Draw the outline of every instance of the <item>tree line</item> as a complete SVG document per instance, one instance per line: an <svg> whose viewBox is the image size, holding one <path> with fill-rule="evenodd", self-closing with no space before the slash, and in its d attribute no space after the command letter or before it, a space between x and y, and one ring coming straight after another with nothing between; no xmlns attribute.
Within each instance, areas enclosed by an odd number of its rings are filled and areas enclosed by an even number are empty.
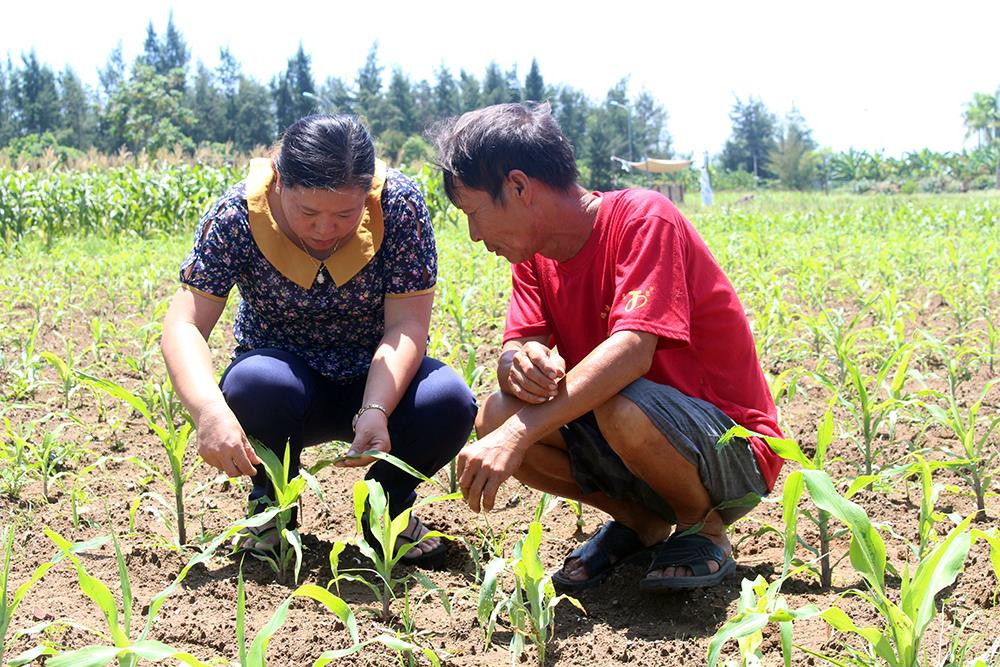
<svg viewBox="0 0 1000 667"><path fill-rule="evenodd" d="M462 68L456 73L441 64L431 80L412 80L398 65L387 70L378 60L378 45L374 43L353 79L328 76L320 82L301 44L282 70L265 84L246 74L229 49L220 49L218 64L212 69L200 61L193 65L187 43L170 16L161 35L149 22L143 49L131 64L125 63L120 42L99 71L96 89L86 85L69 65L59 73L38 60L34 51L0 64L0 147L10 159L51 150L64 157L76 151L151 153L166 149L188 153L205 146L219 153L252 151L273 144L283 129L300 117L314 112L345 112L359 115L370 128L382 155L395 165L428 158L431 150L421 135L434 121L486 105L514 101L548 101L577 154L583 181L596 189L642 181L641 176L623 174L611 158L674 157L665 108L648 91L631 95L627 76L610 88L603 100L594 101L572 86L546 84L536 59L522 79L515 65L507 69L492 61L480 77ZM803 117L794 109L780 121L759 99L735 100L730 113L732 132L721 153L710 158L712 175L722 186L753 187L770 183L793 189L825 188L850 183L883 183L889 178L889 188L964 189L991 184L994 170L1000 188L999 94L976 93L966 112L966 127L979 138L979 148L959 154L917 151L897 159L862 151L835 152L818 147ZM698 175L693 171L670 177L696 185Z"/></svg>

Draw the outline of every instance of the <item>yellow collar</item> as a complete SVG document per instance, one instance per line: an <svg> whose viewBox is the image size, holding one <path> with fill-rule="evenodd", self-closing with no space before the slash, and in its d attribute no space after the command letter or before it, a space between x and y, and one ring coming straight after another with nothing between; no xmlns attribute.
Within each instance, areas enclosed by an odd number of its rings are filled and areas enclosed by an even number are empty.
<svg viewBox="0 0 1000 667"><path fill-rule="evenodd" d="M246 185L250 229L255 242L266 259L284 276L305 289L311 288L321 265L324 265L337 286L341 287L358 273L372 259L379 249L384 236L384 222L380 199L386 176L386 164L380 160L375 160L375 172L361 221L353 236L349 238L326 260L315 259L284 234L272 216L267 199L268 188L274 177L271 160L267 158L251 159Z"/></svg>

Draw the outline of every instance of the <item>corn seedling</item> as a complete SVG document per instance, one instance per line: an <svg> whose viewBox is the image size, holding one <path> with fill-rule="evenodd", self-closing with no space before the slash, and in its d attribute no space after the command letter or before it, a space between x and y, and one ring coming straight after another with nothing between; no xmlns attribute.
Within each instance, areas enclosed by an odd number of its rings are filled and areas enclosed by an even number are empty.
<svg viewBox="0 0 1000 667"><path fill-rule="evenodd" d="M146 619L136 639L132 640L133 622L132 614L133 600L130 577L115 532L110 533L118 569L122 603L120 609L112 591L106 584L88 573L76 553L86 548L93 548L107 539L74 545L46 526L45 533L74 567L81 592L97 606L107 625L107 631L89 629L103 642L61 653L51 646L41 647L36 655L48 655L46 664L56 667L101 667L117 660L119 667L134 667L141 660L159 661L169 659L200 667L209 667L193 656L148 638L154 622L167 598L176 590L192 568L212 557L217 549L235 535L247 528L261 525L274 515L271 511L235 523L223 532L187 563L168 586L153 596L145 609Z"/></svg>
<svg viewBox="0 0 1000 667"><path fill-rule="evenodd" d="M7 631L11 621L19 606L33 585L38 582L56 562L52 561L44 563L35 569L29 580L21 585L12 593L8 589L8 580L13 552L14 540L16 531L14 525L7 525L4 530L2 539L3 555L3 567L0 571L0 664L5 664L3 660L5 651Z"/></svg>
<svg viewBox="0 0 1000 667"><path fill-rule="evenodd" d="M311 599L321 604L338 617L348 630L353 645L341 655L348 655L360 649L361 645L359 638L356 620L352 610L341 598L318 586L311 584L301 585L279 605L269 620L258 632L248 648L246 637L246 600L242 562L241 560L237 584L236 639L240 667L267 667L266 654L270 640L286 621L291 602L295 597Z"/></svg>
<svg viewBox="0 0 1000 667"><path fill-rule="evenodd" d="M741 658L740 667L749 667L762 664L763 628L771 623L778 623L780 633L780 645L784 666L790 667L793 644L793 622L817 616L822 612L816 605L809 605L796 609L790 609L784 596L780 595L780 589L787 577L793 575L794 571L784 575L770 584L759 574L754 580L743 579L736 615L730 618L717 632L710 641L708 651L708 667L715 667L718 663L722 647L730 640L737 640Z"/></svg>
<svg viewBox="0 0 1000 667"><path fill-rule="evenodd" d="M381 617L384 622L391 618L390 602L395 598L395 588L413 576L424 584L428 583L425 577L418 577L414 574L394 575L394 569L406 553L423 541L435 537L451 539L448 535L432 529L416 542L405 541L397 545L398 539L409 524L412 511L417 507L431 503L460 498L460 494L448 494L422 499L412 507L405 509L395 517L390 516L387 497L380 484L373 480L358 480L354 486L354 505L357 535L354 542L363 554L371 561L373 568L367 568L339 571L335 554L331 554L332 584L342 579L358 582L369 588L381 604ZM423 475L398 459L394 459L413 474L427 481ZM358 574L366 572L375 574L377 580L374 584ZM381 454L384 460L388 455L377 452L368 452L364 455Z"/></svg>
<svg viewBox="0 0 1000 667"><path fill-rule="evenodd" d="M299 532L293 525L293 512L299 505L299 500L308 485L322 502L323 498L322 489L313 475L331 462L322 460L308 470L300 470L297 476L290 479L291 465L290 443L286 443L282 461L278 460L277 455L268 447L251 436L250 441L259 458L263 461L264 469L271 482L275 498L266 500L273 503L277 513L275 517L275 527L278 537L278 541L272 553L260 553L256 550L250 552L256 557L268 563L282 581L286 581L290 566L293 566L294 582L298 581L302 557L302 544Z"/></svg>
<svg viewBox="0 0 1000 667"><path fill-rule="evenodd" d="M849 380L854 395L852 400L846 397L844 392L818 372L817 377L835 393L843 407L855 422L857 436L854 436L864 464L864 475L872 475L875 469L875 460L878 454L874 446L885 424L888 424L889 445L893 438L899 408L907 405L907 398L902 391L913 350L912 345L903 345L894 351L880 366L871 382L851 358L842 359L842 366ZM878 394L885 391L885 398L880 400Z"/></svg>
<svg viewBox="0 0 1000 667"><path fill-rule="evenodd" d="M155 417L147 403L139 396L114 382L77 371L77 373L88 385L124 402L142 415L150 429L154 432L166 452L171 472L170 484L174 492L174 511L177 529L177 546L180 548L187 544L183 487L198 464L197 460L186 472L183 467L185 452L193 429L189 419L185 415L180 426L176 424L175 404L172 391L161 385L156 393L160 415L164 417L162 425ZM167 482L166 477L157 473L158 477Z"/></svg>
<svg viewBox="0 0 1000 667"><path fill-rule="evenodd" d="M499 614L506 613L513 631L510 647L512 666L519 659L524 650L526 640L535 646L537 654L537 663L540 667L545 664L547 643L554 631L555 608L561 600L567 600L582 613L586 613L579 601L567 595L556 595L550 576L545 574L538 552L541 541L542 527L538 521L532 521L526 536L515 545L513 557L509 564L501 557L494 559L486 568L481 586L477 615L489 645ZM515 579L513 590L507 598L495 604L495 597L499 576L508 565Z"/></svg>
<svg viewBox="0 0 1000 667"><path fill-rule="evenodd" d="M923 396L932 396L945 402L946 407L925 401L921 403L934 421L948 429L958 441L960 450L948 454L966 461L966 464L958 469L971 485L976 500L977 510L975 517L977 522L986 522L985 495L992 482L994 469L998 455L998 448L990 445L990 438L1000 425L1000 414L986 419L985 424L979 421L979 413L988 394L999 383L1000 379L994 379L986 383L976 399L964 411L960 404L958 391L962 375L960 365L969 351L963 351L946 358L949 390L947 394L931 390L922 391Z"/></svg>

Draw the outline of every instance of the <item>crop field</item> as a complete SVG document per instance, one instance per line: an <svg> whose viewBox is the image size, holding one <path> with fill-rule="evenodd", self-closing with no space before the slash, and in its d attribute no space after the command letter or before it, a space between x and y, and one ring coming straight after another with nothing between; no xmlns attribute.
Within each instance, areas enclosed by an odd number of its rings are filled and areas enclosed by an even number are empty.
<svg viewBox="0 0 1000 667"><path fill-rule="evenodd" d="M715 207L681 204L736 287L747 313L788 440L771 443L788 460L773 495L730 528L738 568L720 587L662 596L639 594L646 563L626 563L602 585L568 601L554 595L547 576L605 520L599 512L529 490L512 479L503 487L495 512L476 516L452 492L448 467L421 488L420 518L453 540L444 569L414 571L359 535L357 515L367 498L377 508L381 490L362 483L363 471L324 466L339 444L311 447L303 458L316 484L287 484L283 508L300 507L300 524L273 562L231 556L233 536L244 527L248 480L224 478L198 459L191 424L168 384L158 345L162 319L199 215L239 170L176 165L75 172L0 172L0 664L97 665L112 664L345 665L781 665L983 666L1000 664L998 585L1000 564L1000 195L874 196L722 193ZM430 169L417 174L434 217L441 265L428 353L454 366L481 399L491 392L510 279L508 265L468 239L464 217L449 207ZM210 342L218 373L230 360L232 299Z"/></svg>

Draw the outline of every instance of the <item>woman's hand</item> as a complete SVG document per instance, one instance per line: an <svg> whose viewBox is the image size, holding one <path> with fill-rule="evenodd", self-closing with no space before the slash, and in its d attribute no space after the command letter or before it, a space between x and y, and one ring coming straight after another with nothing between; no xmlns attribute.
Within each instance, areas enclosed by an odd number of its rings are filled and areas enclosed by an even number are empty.
<svg viewBox="0 0 1000 667"><path fill-rule="evenodd" d="M516 349L511 356L505 379L508 392L517 398L531 404L540 404L552 399L557 394L558 384L566 374L565 361L556 351L536 341L529 341Z"/></svg>
<svg viewBox="0 0 1000 667"><path fill-rule="evenodd" d="M386 416L381 410L373 409L367 409L359 416L356 426L355 436L350 448L345 457L337 460L336 465L344 467L354 467L367 466L376 460L372 457L348 458L357 456L369 450L375 450L388 453L391 449L391 445Z"/></svg>
<svg viewBox="0 0 1000 667"><path fill-rule="evenodd" d="M243 475L252 476L258 471L253 467L263 463L254 451L234 414L224 401L209 404L201 410L196 428L197 434L198 452L205 462L233 478Z"/></svg>

